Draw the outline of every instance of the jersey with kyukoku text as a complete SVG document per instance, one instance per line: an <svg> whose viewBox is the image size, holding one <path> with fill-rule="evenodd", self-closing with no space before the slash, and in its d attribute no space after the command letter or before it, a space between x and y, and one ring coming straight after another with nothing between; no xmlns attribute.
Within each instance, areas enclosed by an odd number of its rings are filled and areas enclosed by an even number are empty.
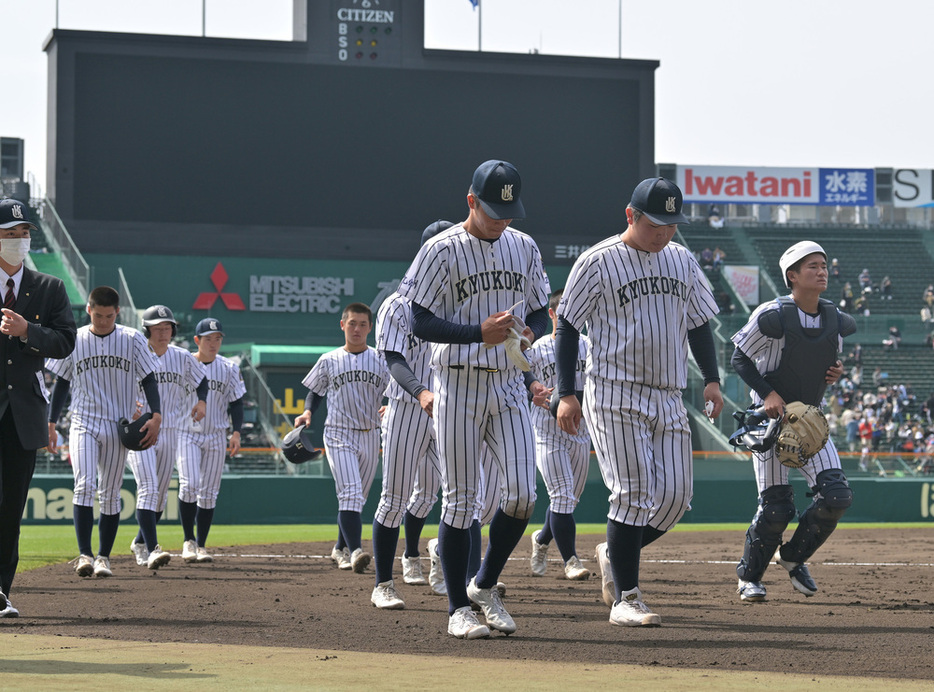
<svg viewBox="0 0 934 692"><path fill-rule="evenodd" d="M73 420L82 421L99 419L117 422L121 418L133 419L139 393L139 382L156 369L155 357L142 333L119 324L108 334L102 337L93 333L89 324L78 329L74 351L64 359L47 359L45 365L48 370L70 382L71 402L70 409Z"/></svg>
<svg viewBox="0 0 934 692"><path fill-rule="evenodd" d="M591 348L587 374L610 380L638 383L661 389L684 389L687 383L688 331L702 325L719 312L710 285L695 257L685 247L671 242L659 253L646 252L627 246L618 235L597 243L579 257L572 268L557 312L580 332L586 327Z"/></svg>
<svg viewBox="0 0 934 692"><path fill-rule="evenodd" d="M494 242L479 239L466 231L461 223L427 241L423 245L399 286L398 292L410 301L427 309L439 318L459 324L479 325L491 315L512 309L514 314L524 320L527 314L547 306L550 288L539 249L529 235L508 227ZM486 349L481 343L461 344L434 344L432 351L432 366L469 365L501 370L515 369L502 345Z"/></svg>
<svg viewBox="0 0 934 692"><path fill-rule="evenodd" d="M177 346L170 344L162 356L152 353L156 364L155 376L159 389L162 418L161 429L180 429L187 426L192 406L187 405L190 395L205 377L205 368L191 352ZM150 409L141 390L139 396L146 412Z"/></svg>
<svg viewBox="0 0 934 692"><path fill-rule="evenodd" d="M360 353L351 353L342 347L322 355L301 383L315 394L327 397L327 417L324 425L359 430L369 430L379 427L379 408L390 377L388 369L382 356L375 349L368 347Z"/></svg>
<svg viewBox="0 0 934 692"><path fill-rule="evenodd" d="M418 381L424 386L430 389L431 383L430 359L431 353L430 343L414 336L411 331L411 303L397 293L393 293L384 300L377 313L375 334L377 351L392 351L400 353L408 363ZM416 401L391 377L385 394L389 398L411 402Z"/></svg>
<svg viewBox="0 0 934 692"><path fill-rule="evenodd" d="M204 374L208 381L205 418L191 429L195 431L199 428L206 434L227 430L230 426L228 411L229 405L245 395L246 389L238 364L218 354L212 362L203 364ZM187 402L183 408L190 412L197 402L197 394L193 389L188 393Z"/></svg>

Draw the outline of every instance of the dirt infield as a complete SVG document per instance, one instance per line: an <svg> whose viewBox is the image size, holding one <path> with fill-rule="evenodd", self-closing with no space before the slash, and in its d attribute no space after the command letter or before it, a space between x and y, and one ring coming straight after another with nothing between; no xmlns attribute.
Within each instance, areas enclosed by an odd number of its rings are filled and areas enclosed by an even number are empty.
<svg viewBox="0 0 934 692"><path fill-rule="evenodd" d="M407 608L401 611L378 611L368 602L374 581L372 567L363 576L337 570L327 557L331 545L315 543L213 549L217 558L213 564L185 565L176 554L169 566L154 574L137 566L129 554L114 556L112 579L79 579L68 565L50 566L18 575L12 598L23 617L0 621L0 632L146 642L175 642L317 649L384 654L428 654L470 658L565 662L580 668L592 664L635 664L653 667L879 677L921 680L934 679L930 643L934 627L934 529L877 530L842 529L824 546L811 570L821 591L809 600L792 589L786 573L774 565L767 574L768 602L742 605L735 593L735 562L743 540L742 532L673 532L645 550L641 581L646 601L664 620L661 628L620 628L609 625L596 578L574 583L561 579L558 561L551 562L545 578L531 578L528 567L529 539L524 538L502 577L508 588L505 603L519 626L517 634L467 642L447 636L446 600L433 595L427 587L399 586ZM597 569L592 557L598 536L580 536L577 544L588 568Z"/></svg>

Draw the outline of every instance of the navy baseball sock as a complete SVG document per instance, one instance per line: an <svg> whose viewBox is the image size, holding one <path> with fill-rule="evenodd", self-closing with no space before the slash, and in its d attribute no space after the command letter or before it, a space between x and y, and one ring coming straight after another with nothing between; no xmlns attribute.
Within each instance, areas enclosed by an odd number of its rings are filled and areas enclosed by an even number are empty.
<svg viewBox="0 0 934 692"><path fill-rule="evenodd" d="M213 520L214 512L214 508L209 509L198 507L196 516L197 530L197 541L199 547L205 547L208 536Z"/></svg>
<svg viewBox="0 0 934 692"><path fill-rule="evenodd" d="M134 541L135 543L142 544L146 543L145 538L143 534L141 527ZM163 513L164 512L160 511L155 513L156 519L156 524L160 520Z"/></svg>
<svg viewBox="0 0 934 692"><path fill-rule="evenodd" d="M109 557L111 553L116 537L119 526L120 518L119 514L108 515L101 513L98 526L100 544L98 554L105 557Z"/></svg>
<svg viewBox="0 0 934 692"><path fill-rule="evenodd" d="M347 547L347 542L344 535L343 531L341 530L340 519L340 513L339 511L338 520L338 538L335 547L338 551L343 551L343 549Z"/></svg>
<svg viewBox="0 0 934 692"><path fill-rule="evenodd" d="M617 600L621 591L628 591L638 586L642 539L644 527L630 525L608 520L607 531L608 554L617 591Z"/></svg>
<svg viewBox="0 0 934 692"><path fill-rule="evenodd" d="M194 531L195 521L198 509L196 503L192 502L185 502L179 499L178 504L180 522L183 529L183 537L184 541L195 540L195 533Z"/></svg>
<svg viewBox="0 0 934 692"><path fill-rule="evenodd" d="M655 541L666 533L666 531L660 530L654 527L646 525L644 528L641 546L644 547Z"/></svg>
<svg viewBox="0 0 934 692"><path fill-rule="evenodd" d="M537 542L542 545L547 545L553 540L554 536L551 524L551 517L552 513L549 507L546 512L544 521L538 537Z"/></svg>
<svg viewBox="0 0 934 692"><path fill-rule="evenodd" d="M156 520L157 522L156 512L151 510L137 509L136 514L140 532L143 536L144 540L139 542L144 542L147 548L150 552L154 551L157 541Z"/></svg>
<svg viewBox="0 0 934 692"><path fill-rule="evenodd" d="M471 605L466 593L466 583L465 576L467 572L470 546L470 534L469 529L455 529L442 521L439 526L439 550L449 601L449 614L453 614L456 609Z"/></svg>
<svg viewBox="0 0 934 692"><path fill-rule="evenodd" d="M392 528L385 526L374 519L373 528L373 536L374 562L377 584L391 580L393 576L393 564L400 531L399 527Z"/></svg>
<svg viewBox="0 0 934 692"><path fill-rule="evenodd" d="M498 509L495 514L490 524L488 547L480 569L476 576L476 583L478 587L485 589L493 588L496 584L500 574L512 552L522 537L528 524L528 519L518 519L505 514L502 509Z"/></svg>
<svg viewBox="0 0 934 692"><path fill-rule="evenodd" d="M569 514L550 512L550 525L553 531L554 539L565 562L572 557L576 555L576 522L573 514Z"/></svg>
<svg viewBox="0 0 934 692"><path fill-rule="evenodd" d="M403 523L405 530L405 548L404 555L409 558L419 557L419 541L427 517L419 518L407 511L405 512Z"/></svg>
<svg viewBox="0 0 934 692"><path fill-rule="evenodd" d="M482 539L481 526L479 520L474 520L468 530L470 535L470 545L466 583L468 583L478 572L480 568L482 559Z"/></svg>
<svg viewBox="0 0 934 692"><path fill-rule="evenodd" d="M74 523L79 551L80 554L92 556L94 555L91 543L91 538L94 524L93 513L93 507L87 507L79 505L73 505L73 512Z"/></svg>
<svg viewBox="0 0 934 692"><path fill-rule="evenodd" d="M362 516L360 512L347 510L343 510L338 512L338 523L340 531L346 545L352 553L357 549L362 547Z"/></svg>

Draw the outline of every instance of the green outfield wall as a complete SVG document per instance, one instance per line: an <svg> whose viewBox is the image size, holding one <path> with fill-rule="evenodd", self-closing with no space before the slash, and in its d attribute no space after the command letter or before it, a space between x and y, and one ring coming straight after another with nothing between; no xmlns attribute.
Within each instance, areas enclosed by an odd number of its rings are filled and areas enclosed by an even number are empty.
<svg viewBox="0 0 934 692"><path fill-rule="evenodd" d="M224 476L214 522L221 524L336 524L337 508L333 479L324 477L294 476L231 476ZM856 498L844 521L853 522L907 522L930 521L934 526L934 476L927 480L916 478L858 478L849 480ZM756 487L752 477L743 479L696 479L692 508L682 520L689 523L748 522L756 511ZM73 478L67 475L36 475L30 490L23 522L29 524L70 524L72 519ZM606 519L608 492L600 480L590 478L574 517L580 523L603 523ZM123 507L121 518L125 523L135 523L135 481L127 477L122 491ZM173 478L168 505L161 523L178 523L177 484ZM364 510L364 523L371 523L379 495L379 479L376 480ZM542 522L547 504L547 494L543 485L539 480L537 503L532 523ZM793 479L798 509L803 510L810 501L806 496L808 489L799 479ZM437 504L429 517L429 523L438 523L439 509Z"/></svg>

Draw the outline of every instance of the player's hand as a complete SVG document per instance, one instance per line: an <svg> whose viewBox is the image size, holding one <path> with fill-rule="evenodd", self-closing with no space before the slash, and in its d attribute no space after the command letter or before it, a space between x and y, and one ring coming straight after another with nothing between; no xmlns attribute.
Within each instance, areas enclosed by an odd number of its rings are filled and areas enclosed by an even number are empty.
<svg viewBox="0 0 934 692"><path fill-rule="evenodd" d="M833 365L828 368L825 377L825 382L828 384L834 384L842 377L844 370L842 362L838 359Z"/></svg>
<svg viewBox="0 0 934 692"><path fill-rule="evenodd" d="M536 406L549 410L550 408L550 397L554 390L554 387L548 388L537 382L533 383L533 387L538 383L538 387L532 391L533 394L532 403Z"/></svg>
<svg viewBox="0 0 934 692"><path fill-rule="evenodd" d="M718 382L711 382L706 385L704 389L704 397L706 404L705 411L709 419L713 420L717 418L723 409L723 401Z"/></svg>
<svg viewBox="0 0 934 692"><path fill-rule="evenodd" d="M241 447L241 436L239 431L234 431L231 435L228 446L228 451L230 456L234 456L240 451Z"/></svg>
<svg viewBox="0 0 934 692"><path fill-rule="evenodd" d="M47 446L48 450L51 454L56 454L58 451L58 436L56 428L55 423L50 422L48 423L49 433L49 441Z"/></svg>
<svg viewBox="0 0 934 692"><path fill-rule="evenodd" d="M387 405L383 405L378 408L377 412L379 417L381 420L387 408Z"/></svg>
<svg viewBox="0 0 934 692"><path fill-rule="evenodd" d="M781 396L774 389L764 400L763 405L767 414L771 418L781 418L784 414L785 402Z"/></svg>
<svg viewBox="0 0 934 692"><path fill-rule="evenodd" d="M311 417L311 411L306 409L302 414L294 419L294 427L298 427L301 426L306 427L310 425Z"/></svg>
<svg viewBox="0 0 934 692"><path fill-rule="evenodd" d="M582 415L581 407L576 395L572 394L561 398L558 405L557 420L559 427L565 432L571 435L576 435L578 431Z"/></svg>
<svg viewBox="0 0 934 692"><path fill-rule="evenodd" d="M142 414L143 410L143 406L142 402L138 401L136 403L136 408L134 413L131 420L136 421Z"/></svg>
<svg viewBox="0 0 934 692"><path fill-rule="evenodd" d="M433 412L434 394L426 389L419 393L418 398L419 404L423 410L429 417L433 417Z"/></svg>
<svg viewBox="0 0 934 692"><path fill-rule="evenodd" d="M0 312L2 312L2 318L0 318L0 333L16 337L26 337L28 332L28 323L22 316L10 309L6 308L1 308Z"/></svg>
<svg viewBox="0 0 934 692"><path fill-rule="evenodd" d="M528 339L529 345L527 346L524 341L520 341L520 347L522 351L527 350L534 341L535 337L534 333L530 328L526 326L522 331L520 335Z"/></svg>
<svg viewBox="0 0 934 692"><path fill-rule="evenodd" d="M206 402L199 400L192 409L191 414L192 419L196 422L203 420L206 414Z"/></svg>
<svg viewBox="0 0 934 692"><path fill-rule="evenodd" d="M161 424L162 418L160 413L153 413L151 418L140 429L141 432L145 433L140 442L143 449L146 449L156 444Z"/></svg>
<svg viewBox="0 0 934 692"><path fill-rule="evenodd" d="M481 330L483 338L483 343L491 345L501 344L506 340L509 329L514 326L515 322L514 318L511 313L504 311L493 314L481 323Z"/></svg>

